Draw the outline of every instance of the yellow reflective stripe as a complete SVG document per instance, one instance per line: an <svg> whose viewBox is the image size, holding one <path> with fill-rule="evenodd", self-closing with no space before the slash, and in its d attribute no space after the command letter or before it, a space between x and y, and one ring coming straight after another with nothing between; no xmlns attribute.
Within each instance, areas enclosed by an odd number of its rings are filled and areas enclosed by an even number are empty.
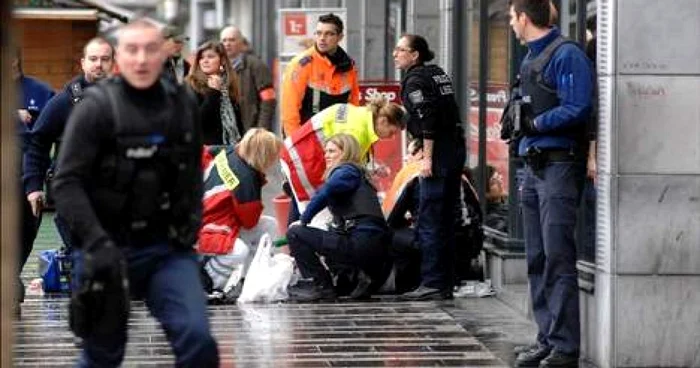
<svg viewBox="0 0 700 368"><path fill-rule="evenodd" d="M233 190L240 184L239 180L228 165L228 159L225 150L223 150L218 154L217 154L214 160L219 175L223 182L225 187L229 190Z"/></svg>
<svg viewBox="0 0 700 368"><path fill-rule="evenodd" d="M308 82L306 86L315 91L319 91L331 96L338 96L347 93L351 92L352 88L352 84L345 84L340 87L337 92L334 92L330 86L320 83Z"/></svg>
<svg viewBox="0 0 700 368"><path fill-rule="evenodd" d="M320 107L321 93L318 89L313 89L312 96L312 114L316 114L320 111Z"/></svg>

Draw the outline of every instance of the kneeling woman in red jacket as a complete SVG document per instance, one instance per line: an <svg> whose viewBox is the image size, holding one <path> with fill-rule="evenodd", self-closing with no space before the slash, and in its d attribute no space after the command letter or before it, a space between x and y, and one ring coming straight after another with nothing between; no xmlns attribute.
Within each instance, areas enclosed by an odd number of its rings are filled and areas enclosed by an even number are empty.
<svg viewBox="0 0 700 368"><path fill-rule="evenodd" d="M290 250L303 277L313 279L312 285L307 287L299 286L290 289L290 298L300 302L335 298L336 294L329 271L321 263L319 256L324 256L326 264L341 268L357 270L359 276L355 290L350 294L351 298L367 297L374 287L380 287L386 276L385 272L388 259L387 248L391 238L374 188L361 165L360 149L357 141L353 136L346 134L337 134L330 138L325 145L325 157L327 169L323 186L314 195L303 213L299 222L291 224L287 234ZM328 231L318 229L306 226L316 214L327 206L333 217L333 222Z"/></svg>
<svg viewBox="0 0 700 368"><path fill-rule="evenodd" d="M237 146L205 146L202 162L204 173L203 225L200 231L197 247L198 253L208 256L204 268L212 283L211 288L227 293L234 287L239 290L248 267L260 238L264 233L268 233L274 238L277 234L276 220L268 216L261 216L263 208L261 197L261 189L266 182L264 173L279 160L279 154L283 142L272 133L262 128L254 128L247 131Z"/></svg>

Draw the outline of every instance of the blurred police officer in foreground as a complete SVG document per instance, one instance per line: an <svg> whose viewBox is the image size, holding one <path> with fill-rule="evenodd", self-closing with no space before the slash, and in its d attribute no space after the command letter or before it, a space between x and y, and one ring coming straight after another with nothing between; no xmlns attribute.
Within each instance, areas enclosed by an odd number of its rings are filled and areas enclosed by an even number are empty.
<svg viewBox="0 0 700 368"><path fill-rule="evenodd" d="M528 267L528 274L533 312L538 328L537 343L531 349L520 354L514 365L521 367L573 367L578 365L580 335L579 306L576 263L577 255L574 235L577 208L583 184L588 137L586 129L592 104L593 73L590 61L578 45L562 37L558 28L550 26L550 0L511 0L510 13L510 25L518 38L527 43L529 51L520 68L520 101L513 101L516 113L511 121L505 121L512 140L518 147L518 153L526 162L523 181L519 188Z"/></svg>
<svg viewBox="0 0 700 368"><path fill-rule="evenodd" d="M161 324L176 356L176 366L199 367L217 367L219 362L217 346L210 331L197 261L193 252L201 217L202 178L200 168L200 135L195 102L182 87L160 78L165 58L162 34L156 26L144 20L135 20L118 30L115 59L122 76L101 82L86 91L83 100L75 108L68 122L58 163L60 169L54 181L57 211L68 223L76 248L74 255L74 288L70 308L70 325L75 334L83 339L84 345L78 366L116 367L122 363L127 336L128 294L144 299L152 314Z"/></svg>
<svg viewBox="0 0 700 368"><path fill-rule="evenodd" d="M459 204L461 173L466 155L464 136L451 78L438 66L424 64L434 59L434 53L430 50L426 40L418 35L407 34L400 39L393 52L395 67L407 71L401 85L401 99L410 114L408 125L408 132L423 144L423 158L421 163L417 231L422 255L421 268L421 284L417 289L402 295L405 300L448 299L452 297L456 220L459 216Z"/></svg>

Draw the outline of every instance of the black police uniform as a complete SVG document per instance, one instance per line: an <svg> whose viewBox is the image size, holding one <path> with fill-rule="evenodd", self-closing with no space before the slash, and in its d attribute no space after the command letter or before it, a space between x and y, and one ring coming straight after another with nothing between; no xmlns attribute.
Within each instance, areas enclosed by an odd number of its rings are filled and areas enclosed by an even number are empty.
<svg viewBox="0 0 700 368"><path fill-rule="evenodd" d="M119 282L113 279L121 276L117 267L122 264L129 281L131 295L145 299L153 315L160 321L174 350L177 366L218 367L217 346L209 330L205 299L200 281L198 264L192 247L201 221L201 137L194 99L185 90L163 80L144 90L135 89L121 78L102 81L85 92L82 102L76 106L68 122L64 136L64 144L58 160L59 171L54 180L57 212L68 222L74 243L74 291L71 306L71 326L76 334L84 339L84 348L78 366L118 366L123 359L126 340L126 317L129 312L111 306L121 304ZM85 287L98 281L118 285L100 294L85 291ZM100 295L104 297L102 307L90 303Z"/></svg>
<svg viewBox="0 0 700 368"><path fill-rule="evenodd" d="M402 82L402 102L410 114L407 129L412 136L419 139L433 139L432 177L421 178L417 227L422 257L421 286L438 291L441 297L449 297L453 284L453 269L451 260L454 254L455 228L455 217L458 216L456 204L459 199L461 170L466 157L464 135L451 79L439 66L418 64L410 68ZM435 296L423 293L419 295L403 295L417 299Z"/></svg>
<svg viewBox="0 0 700 368"><path fill-rule="evenodd" d="M51 150L53 146L56 152L60 152L60 146L64 130L71 112L75 104L79 103L83 96L83 91L93 84L87 81L83 73L66 84L61 92L51 99L39 116L29 136L23 162L23 177L25 194L43 190L44 182L47 182L46 202L48 206L53 206L53 195L50 184L56 171L51 159ZM59 216L54 216L54 222L64 244L69 251L72 246L66 221Z"/></svg>

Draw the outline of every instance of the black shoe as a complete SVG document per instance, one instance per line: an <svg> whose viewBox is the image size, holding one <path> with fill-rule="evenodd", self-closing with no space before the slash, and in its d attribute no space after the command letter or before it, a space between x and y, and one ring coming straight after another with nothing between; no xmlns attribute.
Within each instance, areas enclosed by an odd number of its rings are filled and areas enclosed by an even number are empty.
<svg viewBox="0 0 700 368"><path fill-rule="evenodd" d="M221 304L235 304L238 298L241 294L245 279L241 279L238 283L227 292L222 292L221 299Z"/></svg>
<svg viewBox="0 0 700 368"><path fill-rule="evenodd" d="M540 362L548 356L552 350L551 347L540 345L538 345L536 349L529 350L519 354L515 361L514 366L517 367L540 367Z"/></svg>
<svg viewBox="0 0 700 368"><path fill-rule="evenodd" d="M304 293L308 292L308 290L313 289L315 285L315 282L311 279L303 279L301 280L300 280L295 284L287 287L287 291L290 297L296 294L301 292Z"/></svg>
<svg viewBox="0 0 700 368"><path fill-rule="evenodd" d="M349 295L349 299L369 299L371 294L370 287L372 283L372 279L363 271L359 271L357 278L357 284L355 288Z"/></svg>
<svg viewBox="0 0 700 368"><path fill-rule="evenodd" d="M523 353L533 350L537 349L540 345L537 343L532 343L534 344L516 346L513 350L514 353L516 357L520 354Z"/></svg>
<svg viewBox="0 0 700 368"><path fill-rule="evenodd" d="M336 294L331 286L324 286L316 285L311 288L303 288L295 289L290 292L289 299L290 301L302 303L306 302L325 301L331 301L336 299Z"/></svg>
<svg viewBox="0 0 700 368"><path fill-rule="evenodd" d="M540 368L578 368L578 356L571 354L567 354L554 350L550 354L541 361L539 365Z"/></svg>
<svg viewBox="0 0 700 368"><path fill-rule="evenodd" d="M452 294L451 290L444 290L433 288L428 287L421 285L417 289L403 294L399 296L399 299L405 301L414 301L437 300L443 300L452 299Z"/></svg>

